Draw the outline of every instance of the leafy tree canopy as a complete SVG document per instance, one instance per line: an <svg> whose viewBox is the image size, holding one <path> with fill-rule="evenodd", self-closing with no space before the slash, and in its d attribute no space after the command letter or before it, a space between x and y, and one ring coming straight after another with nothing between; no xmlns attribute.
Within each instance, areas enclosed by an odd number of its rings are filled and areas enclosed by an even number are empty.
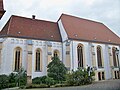
<svg viewBox="0 0 120 90"><path fill-rule="evenodd" d="M48 64L47 69L48 67L47 73L48 71L48 76L54 79L54 80L59 82L60 81L64 81L65 80L65 76L67 72L67 68L65 66L60 60L58 57L52 57L52 61Z"/></svg>

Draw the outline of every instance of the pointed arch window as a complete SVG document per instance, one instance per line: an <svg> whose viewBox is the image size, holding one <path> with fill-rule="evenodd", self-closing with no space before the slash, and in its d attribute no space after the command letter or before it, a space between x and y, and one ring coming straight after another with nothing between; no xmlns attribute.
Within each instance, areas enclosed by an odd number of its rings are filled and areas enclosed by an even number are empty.
<svg viewBox="0 0 120 90"><path fill-rule="evenodd" d="M97 55L98 67L102 67L102 57L101 50L101 46L98 46L97 49Z"/></svg>
<svg viewBox="0 0 120 90"><path fill-rule="evenodd" d="M54 57L59 57L59 52L60 51L56 50L54 52Z"/></svg>
<svg viewBox="0 0 120 90"><path fill-rule="evenodd" d="M21 63L21 48L16 48L15 51L15 60L14 71L18 71L20 69Z"/></svg>
<svg viewBox="0 0 120 90"><path fill-rule="evenodd" d="M112 48L113 58L113 66L116 67L118 66L117 58L118 59L117 57L119 56L116 54L116 50L118 50L114 47Z"/></svg>
<svg viewBox="0 0 120 90"><path fill-rule="evenodd" d="M78 45L77 50L78 62L78 67L83 67L83 46L82 45Z"/></svg>
<svg viewBox="0 0 120 90"><path fill-rule="evenodd" d="M39 49L37 50L36 51L36 63L35 67L36 65L35 69L36 71L40 71L41 70L40 66L41 68L40 64L41 66L41 56L40 58L41 54Z"/></svg>

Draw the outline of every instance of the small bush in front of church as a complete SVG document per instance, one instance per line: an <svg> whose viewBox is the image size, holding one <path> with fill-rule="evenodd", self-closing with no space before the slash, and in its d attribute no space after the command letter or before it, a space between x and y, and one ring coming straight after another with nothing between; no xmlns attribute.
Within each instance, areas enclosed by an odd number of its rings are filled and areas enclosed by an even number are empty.
<svg viewBox="0 0 120 90"><path fill-rule="evenodd" d="M26 72L22 67L18 72L9 74L10 75L0 75L0 89L8 88L17 87L25 86L27 82L27 76Z"/></svg>
<svg viewBox="0 0 120 90"><path fill-rule="evenodd" d="M43 76L41 77L37 77L33 79L32 80L32 84L36 84L40 85L41 84L45 84L49 86L50 88L50 86L55 84L55 82L53 78L47 76Z"/></svg>
<svg viewBox="0 0 120 90"><path fill-rule="evenodd" d="M26 72L23 68L19 68L21 69L17 72L16 77L16 82L18 85L18 87L23 86L25 86L27 83L27 76Z"/></svg>
<svg viewBox="0 0 120 90"><path fill-rule="evenodd" d="M0 75L0 89L8 88L15 87L16 87L17 83L16 85L16 74L12 73L9 75Z"/></svg>
<svg viewBox="0 0 120 90"><path fill-rule="evenodd" d="M9 81L9 87L15 87L17 82L16 78L16 74L15 73L11 73L11 75L10 73L8 77Z"/></svg>
<svg viewBox="0 0 120 90"><path fill-rule="evenodd" d="M48 76L45 80L46 84L50 87L50 86L55 84L55 80L53 78L49 77Z"/></svg>
<svg viewBox="0 0 120 90"><path fill-rule="evenodd" d="M6 75L0 75L0 89L3 89L9 87L9 79L7 78L10 78Z"/></svg>
<svg viewBox="0 0 120 90"><path fill-rule="evenodd" d="M37 77L33 79L32 80L32 84L46 84L45 78L46 80L47 76L43 76L41 77Z"/></svg>
<svg viewBox="0 0 120 90"><path fill-rule="evenodd" d="M71 86L75 86L84 85L92 83L93 79L91 78L94 76L94 72L92 70L89 76L87 69L86 71L86 69L79 68L79 69L75 71L71 71L73 72L67 74L66 77L66 83Z"/></svg>
<svg viewBox="0 0 120 90"><path fill-rule="evenodd" d="M27 86L26 85L26 89L37 88L48 88L49 86L45 84L32 84Z"/></svg>

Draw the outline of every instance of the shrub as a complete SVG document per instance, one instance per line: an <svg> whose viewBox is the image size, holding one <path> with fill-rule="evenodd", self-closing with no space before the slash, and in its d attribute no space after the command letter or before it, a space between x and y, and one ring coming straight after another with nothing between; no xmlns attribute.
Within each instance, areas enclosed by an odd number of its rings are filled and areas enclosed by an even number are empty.
<svg viewBox="0 0 120 90"><path fill-rule="evenodd" d="M45 84L32 84L28 86L26 86L26 89L33 88L48 88L49 86Z"/></svg>
<svg viewBox="0 0 120 90"><path fill-rule="evenodd" d="M41 77L37 77L33 79L32 80L32 84L47 84L48 86L56 84L55 83L55 82L53 78L47 76L43 76Z"/></svg>
<svg viewBox="0 0 120 90"><path fill-rule="evenodd" d="M62 87L62 84L55 84L54 87Z"/></svg>
<svg viewBox="0 0 120 90"><path fill-rule="evenodd" d="M21 69L16 73L11 73L9 76L5 75L0 75L0 89L12 87L15 87L18 83L19 86L23 86L26 85L27 81L27 76L26 72L23 68L19 68Z"/></svg>
<svg viewBox="0 0 120 90"><path fill-rule="evenodd" d="M69 85L75 86L76 85L83 85L91 83L93 79L92 78L93 74L94 76L94 72L91 72L90 76L89 77L88 73L86 69L80 69L82 68L78 69L77 71L72 71L72 72L67 74L66 77L66 83Z"/></svg>
<svg viewBox="0 0 120 90"><path fill-rule="evenodd" d="M59 83L65 80L65 76L67 71L67 69L64 64L60 61L58 57L53 57L52 60L53 61L49 63L47 67L48 68L47 73L48 71L48 76L52 78L57 82Z"/></svg>
<svg viewBox="0 0 120 90"><path fill-rule="evenodd" d="M9 73L9 83L15 83L16 81L16 74L15 73L11 73L10 75Z"/></svg>
<svg viewBox="0 0 120 90"><path fill-rule="evenodd" d="M70 85L63 83L61 84L56 84L52 87L66 87Z"/></svg>
<svg viewBox="0 0 120 90"><path fill-rule="evenodd" d="M27 88L25 87L27 86L22 85L18 88L23 89Z"/></svg>
<svg viewBox="0 0 120 90"><path fill-rule="evenodd" d="M8 78L9 76L8 80L9 78L9 87L15 87L16 85L16 74L15 73L10 73L12 74L9 74Z"/></svg>
<svg viewBox="0 0 120 90"><path fill-rule="evenodd" d="M9 83L8 76L6 75L0 75L0 89L7 88Z"/></svg>
<svg viewBox="0 0 120 90"><path fill-rule="evenodd" d="M9 88L17 86L16 85L16 83L9 83Z"/></svg>
<svg viewBox="0 0 120 90"><path fill-rule="evenodd" d="M50 77L48 77L45 79L45 83L49 86L56 84L55 83L54 79Z"/></svg>
<svg viewBox="0 0 120 90"><path fill-rule="evenodd" d="M41 77L37 77L33 79L32 80L32 84L45 84L46 83L45 78L46 80L47 76L43 76Z"/></svg>
<svg viewBox="0 0 120 90"><path fill-rule="evenodd" d="M27 81L27 76L26 71L22 68L20 68L20 69L16 75L15 79L17 84L19 85L17 86L22 86L26 85Z"/></svg>

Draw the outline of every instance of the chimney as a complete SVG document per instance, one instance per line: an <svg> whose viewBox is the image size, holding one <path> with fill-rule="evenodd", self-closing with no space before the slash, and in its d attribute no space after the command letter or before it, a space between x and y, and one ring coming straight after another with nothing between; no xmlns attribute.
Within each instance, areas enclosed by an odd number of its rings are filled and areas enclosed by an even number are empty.
<svg viewBox="0 0 120 90"><path fill-rule="evenodd" d="M32 19L35 19L35 15L32 15Z"/></svg>

